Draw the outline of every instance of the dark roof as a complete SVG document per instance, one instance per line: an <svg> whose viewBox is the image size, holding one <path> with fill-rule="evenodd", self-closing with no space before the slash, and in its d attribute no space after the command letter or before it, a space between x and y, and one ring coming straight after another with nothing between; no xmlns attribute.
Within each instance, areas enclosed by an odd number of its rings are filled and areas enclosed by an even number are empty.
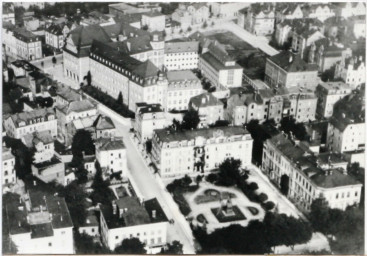
<svg viewBox="0 0 367 256"><path fill-rule="evenodd" d="M99 115L94 124L94 126L97 130L114 129L115 127L113 122L110 117L101 115Z"/></svg>
<svg viewBox="0 0 367 256"><path fill-rule="evenodd" d="M72 112L76 112L78 113L94 109L96 109L96 107L91 101L87 100L82 100L78 101L73 101L69 103L64 105L56 106L56 108L66 115L72 113Z"/></svg>
<svg viewBox="0 0 367 256"><path fill-rule="evenodd" d="M49 237L54 235L53 229L51 223L42 223L44 224L39 224L31 225L31 237L32 239L36 238Z"/></svg>
<svg viewBox="0 0 367 256"><path fill-rule="evenodd" d="M54 35L63 35L63 31L62 33L63 28L63 24L53 24L55 23L51 24L48 28L47 26L46 31Z"/></svg>
<svg viewBox="0 0 367 256"><path fill-rule="evenodd" d="M89 46L92 45L93 40L97 39L102 42L110 42L111 40L105 31L101 26L97 25L90 25L88 26L80 26L71 31L70 30L69 36L73 41L75 46L78 48L85 46Z"/></svg>
<svg viewBox="0 0 367 256"><path fill-rule="evenodd" d="M123 42L125 45L124 49L130 54L130 55L148 51L150 51L153 49L150 43L150 37L149 35L145 35L145 36L136 37L132 37L127 39Z"/></svg>
<svg viewBox="0 0 367 256"><path fill-rule="evenodd" d="M226 66L216 59L210 52L203 53L200 57L210 64L214 69L218 71L223 70L237 69L241 69L241 65L240 67L237 63L235 65L231 66Z"/></svg>
<svg viewBox="0 0 367 256"><path fill-rule="evenodd" d="M147 200L144 202L144 206L150 218L150 222L152 223L167 222L168 220L168 219L163 210L161 206L156 198L152 198L154 199ZM156 216L154 218L152 212L154 211L156 212Z"/></svg>
<svg viewBox="0 0 367 256"><path fill-rule="evenodd" d="M101 137L96 140L96 145L99 150L104 151L112 150L125 149L125 146L122 140L121 139L103 138Z"/></svg>
<svg viewBox="0 0 367 256"><path fill-rule="evenodd" d="M279 133L279 134L269 139L269 141L279 149L282 153L284 155L289 159L293 161L295 161L307 153L304 150L299 147L295 145L288 139L287 139L283 133Z"/></svg>
<svg viewBox="0 0 367 256"><path fill-rule="evenodd" d="M166 129L159 129L155 130L156 135L158 136L159 140L163 142L182 141L186 141L195 139L197 137L212 138L216 136L218 131L222 132L224 137L225 137L250 134L247 130L242 127L236 126L230 126L228 127L224 127L208 128L192 130L173 131Z"/></svg>
<svg viewBox="0 0 367 256"><path fill-rule="evenodd" d="M54 110L51 108L44 108L42 109L36 109L32 111L27 112L23 112L11 115L11 117L16 127L19 127L19 123L23 121L28 125L30 120L34 120L37 118L45 117L52 114L53 115L55 115Z"/></svg>
<svg viewBox="0 0 367 256"><path fill-rule="evenodd" d="M333 169L331 174L325 176L325 172L319 172L316 174L310 177L310 178L317 186L327 188L341 187L342 186L356 185L358 184L362 186L362 184L352 177L352 176L344 174L340 170L336 169ZM308 172L308 169L304 170Z"/></svg>
<svg viewBox="0 0 367 256"><path fill-rule="evenodd" d="M195 41L171 41L165 43L165 53L172 53L191 52L198 52L199 46L199 42Z"/></svg>
<svg viewBox="0 0 367 256"><path fill-rule="evenodd" d="M146 12L141 15L143 15L147 16L152 17L164 16L165 15L157 11L149 11L151 12Z"/></svg>
<svg viewBox="0 0 367 256"><path fill-rule="evenodd" d="M162 106L159 104L147 104L143 106L142 105L138 106L138 103L137 105L139 108L140 106L139 113L140 114L150 113L163 112Z"/></svg>
<svg viewBox="0 0 367 256"><path fill-rule="evenodd" d="M304 61L300 56L289 51L284 51L269 58L269 60L270 60L283 69L288 72L300 72L317 71L319 67L315 64L309 64Z"/></svg>
<svg viewBox="0 0 367 256"><path fill-rule="evenodd" d="M30 42L40 41L41 40L39 36L36 35L24 28L15 28L14 31L14 37L15 37L23 41Z"/></svg>
<svg viewBox="0 0 367 256"><path fill-rule="evenodd" d="M190 100L190 105L192 104L199 108L203 108L213 106L223 106L223 102L222 102L210 93L206 92L193 97Z"/></svg>

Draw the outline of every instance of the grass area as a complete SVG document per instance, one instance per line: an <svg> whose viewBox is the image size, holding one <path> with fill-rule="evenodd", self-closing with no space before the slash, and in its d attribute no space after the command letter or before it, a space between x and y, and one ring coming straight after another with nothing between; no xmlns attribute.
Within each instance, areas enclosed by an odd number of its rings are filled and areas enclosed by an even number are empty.
<svg viewBox="0 0 367 256"><path fill-rule="evenodd" d="M194 200L196 204L201 204L211 202L218 201L222 198L235 198L236 196L235 194L228 192L222 192L222 193L214 189L208 189L204 191L203 194L196 196Z"/></svg>
<svg viewBox="0 0 367 256"><path fill-rule="evenodd" d="M237 36L231 32L227 31L228 32L220 32L206 35L206 38L207 37L212 40L216 40L220 43L229 46L227 50L228 53L237 60L254 52L258 52L258 50L246 42L241 39Z"/></svg>
<svg viewBox="0 0 367 256"><path fill-rule="evenodd" d="M222 212L220 207L216 208L212 208L211 210L214 215L220 223L229 222L235 221L246 220L246 218L244 214L242 212L237 206L233 206L232 210L233 208L234 215L227 216Z"/></svg>

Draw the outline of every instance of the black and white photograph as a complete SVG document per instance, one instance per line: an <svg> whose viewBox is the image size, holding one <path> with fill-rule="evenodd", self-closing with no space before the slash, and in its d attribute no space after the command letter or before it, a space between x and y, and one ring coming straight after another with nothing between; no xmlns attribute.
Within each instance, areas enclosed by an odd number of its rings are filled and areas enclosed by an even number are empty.
<svg viewBox="0 0 367 256"><path fill-rule="evenodd" d="M308 255L365 255L365 163L366 1L322 2L259 2L253 1L213 2L124 2L84 1L24 2L6 0L1 2L2 82L2 254L25 254L49 255L66 254L150 254L173 255L177 254Z"/></svg>

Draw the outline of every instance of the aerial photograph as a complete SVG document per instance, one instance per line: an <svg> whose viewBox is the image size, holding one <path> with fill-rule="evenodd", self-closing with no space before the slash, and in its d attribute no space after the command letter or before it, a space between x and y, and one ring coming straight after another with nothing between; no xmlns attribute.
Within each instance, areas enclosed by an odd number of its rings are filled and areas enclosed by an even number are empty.
<svg viewBox="0 0 367 256"><path fill-rule="evenodd" d="M23 2L6 0L1 3L2 43L2 254L140 254L205 254L356 255L365 255L365 161L366 1L348 2L166 2Z"/></svg>

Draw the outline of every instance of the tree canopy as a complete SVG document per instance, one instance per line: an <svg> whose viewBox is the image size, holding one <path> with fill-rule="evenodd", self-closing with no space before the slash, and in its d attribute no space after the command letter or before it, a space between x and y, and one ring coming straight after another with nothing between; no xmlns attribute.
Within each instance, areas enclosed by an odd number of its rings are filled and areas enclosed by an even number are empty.
<svg viewBox="0 0 367 256"><path fill-rule="evenodd" d="M309 140L310 138L306 131L306 129L303 123L296 123L296 120L292 117L286 117L281 120L280 125L281 125L280 129L284 131L285 133L290 134L292 133L297 139L302 141L305 140Z"/></svg>
<svg viewBox="0 0 367 256"><path fill-rule="evenodd" d="M218 183L221 185L226 186L231 186L235 185L240 177L240 174L241 160L232 158L228 158L219 165Z"/></svg>
<svg viewBox="0 0 367 256"><path fill-rule="evenodd" d="M109 254L111 253L109 249L107 248L102 244L102 245L93 241L93 237L87 234L83 233L81 235L78 231L74 231L74 238L75 244L76 254Z"/></svg>
<svg viewBox="0 0 367 256"><path fill-rule="evenodd" d="M200 118L198 112L198 111L193 110L189 110L188 113L187 111L183 117L183 120L181 126L182 124L182 128L187 130L196 129L198 125L200 122Z"/></svg>
<svg viewBox="0 0 367 256"><path fill-rule="evenodd" d="M111 202L111 200L115 199L115 197L112 190L109 188L109 184L108 180L104 180L102 176L102 170L98 161L96 161L95 165L96 171L94 179L91 187L92 187L93 191L90 196L94 204L100 203L103 204L107 202Z"/></svg>
<svg viewBox="0 0 367 256"><path fill-rule="evenodd" d="M118 254L146 254L146 251L144 247L145 245L137 238L133 238L129 239L124 239L121 244L119 246L115 248L114 252Z"/></svg>
<svg viewBox="0 0 367 256"><path fill-rule="evenodd" d="M183 245L178 241L176 240L171 243L168 243L166 249L162 249L161 254L165 254L172 255L183 254Z"/></svg>

